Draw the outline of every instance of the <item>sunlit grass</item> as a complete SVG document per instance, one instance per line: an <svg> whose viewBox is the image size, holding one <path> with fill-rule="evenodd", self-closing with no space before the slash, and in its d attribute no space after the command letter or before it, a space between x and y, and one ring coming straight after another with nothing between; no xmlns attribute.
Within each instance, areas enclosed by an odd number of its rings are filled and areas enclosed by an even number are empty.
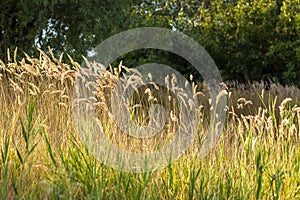
<svg viewBox="0 0 300 200"><path fill-rule="evenodd" d="M79 65L71 60L72 66L67 65L54 58L50 58L41 52L41 59L27 58L19 62L13 60L6 64L0 64L0 111L0 144L1 150L0 171L1 199L59 199L214 199L300 199L300 151L299 147L300 135L300 109L299 105L300 91L294 87L285 87L275 84L267 91L261 83L246 86L228 87L228 110L224 131L215 148L202 160L198 155L202 136L206 133L210 107L208 94L204 92L199 97L203 106L199 110L199 134L190 148L181 158L165 168L153 172L137 174L117 171L100 163L83 144L74 125L72 110L72 92L73 76ZM176 128L175 121L170 117L163 133L147 141L133 139L123 134L113 123L113 119L109 110L111 88L119 78L119 74L104 70L98 90L97 116L103 124L108 138L125 148L141 152L157 148L168 141L168 137L172 139L172 130ZM132 104L132 114L141 125L147 120L147 110L135 105L149 106L155 97L163 99L166 92L159 93L153 90L151 94L140 93ZM176 102L165 101L166 107L176 109Z"/></svg>

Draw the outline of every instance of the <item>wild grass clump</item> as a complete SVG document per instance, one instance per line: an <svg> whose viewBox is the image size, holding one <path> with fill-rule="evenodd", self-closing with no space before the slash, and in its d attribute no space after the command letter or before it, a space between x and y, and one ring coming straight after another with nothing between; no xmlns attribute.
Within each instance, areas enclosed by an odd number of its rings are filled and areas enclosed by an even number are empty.
<svg viewBox="0 0 300 200"><path fill-rule="evenodd" d="M299 149L300 125L299 89L293 86L287 87L272 83L267 89L262 83L243 85L227 84L228 89L224 93L228 98L226 122L221 137L213 150L204 158L200 160L201 139L207 132L211 107L209 94L197 84L193 83L194 94L200 99L197 111L199 115L199 129L193 143L181 158L165 168L147 173L129 173L115 170L99 162L81 140L75 126L72 107L74 97L73 89L76 73L80 71L80 65L70 58L70 65L61 62L62 56L58 60L50 50L49 55L40 50L40 58L32 58L25 54L22 60L16 60L16 51L6 64L0 60L0 111L0 148L1 152L0 167L1 198L3 199L127 199L300 199L299 185L300 181L300 153ZM106 137L121 148L137 152L154 151L172 140L180 122L178 93L172 93L164 87L153 84L136 89L126 108L130 111L129 117L139 125L151 124L149 108L157 103L164 105L168 114L161 133L148 139L140 139L132 138L117 126L112 110L111 98L113 89L118 81L126 78L121 72L133 70L120 65L117 69L107 69L100 66L98 76L90 86L96 97L91 101L96 109L96 116L103 126ZM137 75L132 83L136 85L139 80Z"/></svg>

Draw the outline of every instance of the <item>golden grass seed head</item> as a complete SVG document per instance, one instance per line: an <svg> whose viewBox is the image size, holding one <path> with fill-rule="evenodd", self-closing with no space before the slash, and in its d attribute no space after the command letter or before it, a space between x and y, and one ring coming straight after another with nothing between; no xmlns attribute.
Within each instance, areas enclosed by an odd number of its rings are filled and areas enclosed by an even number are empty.
<svg viewBox="0 0 300 200"><path fill-rule="evenodd" d="M239 98L237 101L238 103L241 102L245 103L247 100L246 99L242 97L243 98Z"/></svg>
<svg viewBox="0 0 300 200"><path fill-rule="evenodd" d="M284 118L284 114L285 108L288 103L292 101L292 99L291 98L287 98L283 100L279 106L280 115L282 119Z"/></svg>
<svg viewBox="0 0 300 200"><path fill-rule="evenodd" d="M148 77L150 81L152 81L152 77L153 78L151 73L148 73Z"/></svg>
<svg viewBox="0 0 300 200"><path fill-rule="evenodd" d="M193 81L193 75L191 73L189 79L190 77L190 81Z"/></svg>
<svg viewBox="0 0 300 200"><path fill-rule="evenodd" d="M284 99L280 105L281 108L284 109L287 103L291 102L293 100L291 98L287 98L285 99Z"/></svg>
<svg viewBox="0 0 300 200"><path fill-rule="evenodd" d="M217 96L216 100L216 104L218 104L220 101L222 97L223 99L223 97L228 95L228 92L226 90L222 90Z"/></svg>

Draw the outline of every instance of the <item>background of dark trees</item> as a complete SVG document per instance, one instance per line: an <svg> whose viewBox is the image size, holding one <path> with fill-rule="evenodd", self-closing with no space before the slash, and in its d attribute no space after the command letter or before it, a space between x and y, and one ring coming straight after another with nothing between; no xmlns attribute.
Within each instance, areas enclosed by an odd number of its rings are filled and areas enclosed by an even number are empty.
<svg viewBox="0 0 300 200"><path fill-rule="evenodd" d="M220 70L222 75L225 80L251 81L256 80L269 80L276 83L300 85L300 0L216 0L212 1L204 0L188 0L184 1L174 0L83 0L54 0L50 1L44 0L0 0L0 60L7 61L7 47L12 51L18 46L20 56L24 56L20 52L24 51L33 57L38 55L37 47L47 52L49 46L58 57L64 51L80 63L87 52L107 38L117 33L134 28L148 26L163 27L183 32L197 41L209 52ZM194 73L192 66L183 59L168 52L148 49L129 53L120 58L125 66L134 67L142 63L153 62L167 64L187 75Z"/></svg>

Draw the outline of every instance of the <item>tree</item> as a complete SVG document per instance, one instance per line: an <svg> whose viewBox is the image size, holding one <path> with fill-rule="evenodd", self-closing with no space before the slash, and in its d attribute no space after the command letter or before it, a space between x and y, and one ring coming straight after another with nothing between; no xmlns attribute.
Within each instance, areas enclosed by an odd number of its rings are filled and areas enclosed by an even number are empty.
<svg viewBox="0 0 300 200"><path fill-rule="evenodd" d="M236 79L242 81L268 79L288 84L292 83L300 85L300 0L241 0L237 1L227 0L188 0L184 1L174 0L132 0L128 1L116 0L112 1L106 0L88 0L84 1L72 0L55 0L51 1L41 0L24 1L10 0L0 0L1 11L0 16L0 57L4 59L6 49L18 47L25 52L33 54L37 47L46 50L49 45L58 56L64 51L81 63L82 55L86 55L87 51L93 48L103 40L116 33L132 28L148 26L162 27L181 31L195 39L208 50L219 68L224 79ZM146 62L158 62L172 66L184 74L188 75L195 72L190 64L172 53L152 50L143 50L138 52L131 52L123 56L124 64L133 67Z"/></svg>
<svg viewBox="0 0 300 200"><path fill-rule="evenodd" d="M131 8L135 1L131 1L113 0L115 1L104 0L100 1L96 0L87 0L83 1L73 0L55 0L51 1L41 0L22 1L16 0L0 0L1 11L0 16L0 55L3 60L6 55L5 53L7 48L13 49L17 47L26 53L33 54L37 52L36 47L46 50L49 45L55 53L59 55L64 51L79 61L82 59L81 55L86 55L87 51L95 46L103 40L116 33L127 29L129 24L128 16L130 16Z"/></svg>
<svg viewBox="0 0 300 200"><path fill-rule="evenodd" d="M288 84L294 83L300 85L300 24L300 2L297 0L243 0L236 1L226 0L217 0L213 1L201 0L189 0L184 2L176 0L144 0L140 7L142 11L140 14L148 15L155 19L162 19L168 22L172 28L183 32L195 39L208 50L214 60L219 68L223 77L227 80L232 79L243 81L248 81L266 79Z"/></svg>

